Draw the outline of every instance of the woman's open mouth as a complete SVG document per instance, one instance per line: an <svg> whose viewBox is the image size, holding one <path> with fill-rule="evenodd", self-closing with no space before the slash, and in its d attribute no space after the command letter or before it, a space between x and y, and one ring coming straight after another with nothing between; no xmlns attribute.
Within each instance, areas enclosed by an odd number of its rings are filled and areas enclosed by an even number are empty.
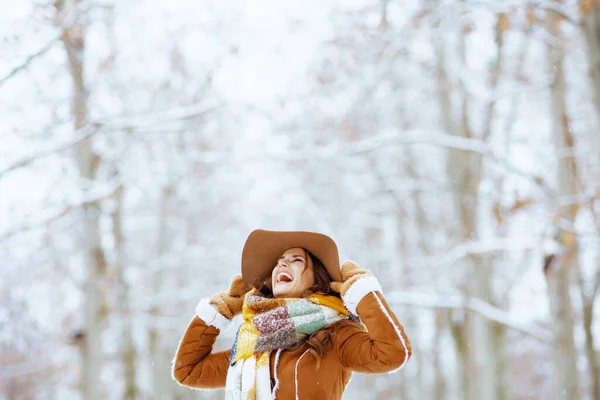
<svg viewBox="0 0 600 400"><path fill-rule="evenodd" d="M292 275L286 272L280 272L277 276L276 284L277 283L289 283L293 281L294 280Z"/></svg>

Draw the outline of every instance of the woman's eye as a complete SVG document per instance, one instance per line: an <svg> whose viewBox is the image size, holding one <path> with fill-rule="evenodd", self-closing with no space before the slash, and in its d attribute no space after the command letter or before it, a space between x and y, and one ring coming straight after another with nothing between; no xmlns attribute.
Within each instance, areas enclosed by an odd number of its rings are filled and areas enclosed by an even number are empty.
<svg viewBox="0 0 600 400"><path fill-rule="evenodd" d="M304 260L300 259L296 259L293 261L301 261L301 262Z"/></svg>

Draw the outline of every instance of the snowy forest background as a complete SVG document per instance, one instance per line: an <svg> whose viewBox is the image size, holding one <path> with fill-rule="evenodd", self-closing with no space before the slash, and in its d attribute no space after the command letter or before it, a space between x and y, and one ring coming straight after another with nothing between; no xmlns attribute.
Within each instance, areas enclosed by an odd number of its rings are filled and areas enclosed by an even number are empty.
<svg viewBox="0 0 600 400"><path fill-rule="evenodd" d="M0 399L218 399L223 393L193 391L179 386L170 376L171 358L199 299L224 288L239 269L242 244L252 229L315 230L330 234L339 242L342 259L351 258L375 273L414 346L414 357L400 373L376 376L354 375L344 398L499 400L534 399L600 399L598 292L600 277L600 2L596 0L346 0L234 1L180 0L2 0L0 28ZM230 345L234 328L219 339L220 350Z"/></svg>

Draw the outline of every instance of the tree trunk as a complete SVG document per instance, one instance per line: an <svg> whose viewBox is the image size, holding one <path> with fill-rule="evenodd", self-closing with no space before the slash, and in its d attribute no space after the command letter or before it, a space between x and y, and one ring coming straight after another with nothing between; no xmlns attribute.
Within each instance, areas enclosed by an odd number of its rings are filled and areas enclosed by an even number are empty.
<svg viewBox="0 0 600 400"><path fill-rule="evenodd" d="M594 348L594 338L592 325L594 308L593 305L593 297L591 303L584 303L583 313L584 325L584 330L586 339L585 346L586 354L590 376L592 400L600 400L600 372L596 352Z"/></svg>
<svg viewBox="0 0 600 400"><path fill-rule="evenodd" d="M86 270L84 286L84 326L81 338L81 375L80 382L82 396L87 400L95 400L105 397L101 390L100 378L103 360L101 336L106 322L106 306L103 293L106 271L106 262L101 244L99 223L100 207L96 201L83 205L83 230L82 235L83 263ZM67 54L68 63L73 84L72 111L74 119L74 130L78 135L86 125L88 114L88 90L85 85L83 76L85 40L85 26L79 22L80 18L76 14L77 2L65 4L64 0L59 0L55 2L56 12L56 23L63 31L61 39ZM82 182L88 187L95 179L100 157L93 152L91 145L91 138L88 137L77 144L76 151L77 164Z"/></svg>
<svg viewBox="0 0 600 400"><path fill-rule="evenodd" d="M506 377L506 373L508 369L508 358L506 354L506 339L507 331L506 326L499 324L494 324L492 328L494 352L496 356L496 363L497 375L495 391L497 400L507 400L510 395L507 389L509 388L508 381Z"/></svg>
<svg viewBox="0 0 600 400"><path fill-rule="evenodd" d="M600 3L587 1L582 3L582 8L583 12L581 24L586 42L589 65L589 72L594 95L594 105L596 109L596 120L600 128ZM594 336L592 328L593 306L596 290L593 291L594 295L589 299L583 294L584 288L582 284L584 325L584 329L586 338L586 355L589 367L591 383L592 398L596 400L600 400L600 368L594 346ZM592 138L595 151L592 150L591 154L600 154L600 129L593 130L592 131ZM600 162L597 158L596 162Z"/></svg>
<svg viewBox="0 0 600 400"><path fill-rule="evenodd" d="M589 66L589 72L594 94L594 105L596 109L596 119L599 129L594 130L592 139L594 144L595 150L592 154L600 155L600 3L593 1L581 0L583 13L582 20L582 27L587 47Z"/></svg>
<svg viewBox="0 0 600 400"><path fill-rule="evenodd" d="M600 269L597 267L595 275L592 279L585 279L581 268L577 268L577 274L582 308L583 326L585 337L585 353L587 361L589 374L589 387L590 397L595 400L600 400L600 371L598 363L597 355L595 350L593 325L594 305L598 291L600 282Z"/></svg>
<svg viewBox="0 0 600 400"><path fill-rule="evenodd" d="M136 353L133 338L129 291L129 285L125 278L125 270L127 266L125 258L124 244L124 237L122 228L123 222L122 206L123 200L123 189L122 187L117 190L114 197L115 205L115 209L112 215L113 227L113 235L115 242L115 254L114 269L116 277L117 289L117 301L116 305L120 308L115 313L120 316L120 325L122 330L119 346L124 375L124 381L125 387L123 395L123 399L130 400L135 399L139 393L136 383Z"/></svg>
<svg viewBox="0 0 600 400"><path fill-rule="evenodd" d="M454 123L452 117L452 106L450 96L450 80L447 74L445 64L445 49L443 41L439 40L435 45L437 56L437 72L440 115L442 120L442 126L445 132L449 134L455 132ZM467 393L468 388L467 373L467 356L465 347L463 342L464 338L463 319L454 319L454 312L450 311L448 312L450 323L450 327L457 359L456 367L458 387L457 389L459 397L465 400L469 400ZM449 178L451 187L454 184Z"/></svg>
<svg viewBox="0 0 600 400"><path fill-rule="evenodd" d="M174 398L173 387L170 377L170 372L172 356L169 353L168 346L164 341L165 339L157 327L150 326L149 348L152 362L153 384L154 384L152 396L156 400ZM156 259L158 262L152 276L153 286L153 293L159 296L167 289L165 280L172 278L164 274L165 267L162 260L169 247L170 232L168 223L171 213L170 207L172 199L172 189L168 186L162 190L161 203L159 210L159 217L157 233L157 241L156 246L157 250ZM150 311L152 320L159 318L163 315L163 306L155 302Z"/></svg>
<svg viewBox="0 0 600 400"><path fill-rule="evenodd" d="M447 311L450 322L450 330L454 343L457 361L456 365L458 382L457 380L457 390L459 397L468 400L469 393L468 392L469 385L468 364L467 366L468 359L465 326L464 319L466 314L462 311L449 309Z"/></svg>
<svg viewBox="0 0 600 400"><path fill-rule="evenodd" d="M573 232L557 228L555 239L562 247L562 254L556 254L545 270L545 275L547 281L553 332L553 341L554 381L559 398L571 400L579 399L578 377L576 360L577 353L573 337L573 328L574 320L570 296L571 268L577 265L577 238ZM573 154L573 139L569 129L565 102L566 86L563 65L564 50L563 41L559 40L547 45L547 50L549 67L555 72L555 77L550 87L551 101L552 134L559 161L557 166L558 184L556 196L565 198L576 194L576 172ZM553 37L560 37L560 20L556 12L548 10L546 20L547 28ZM572 228L578 211L578 205L571 205L561 209L556 218L566 220ZM565 149L571 150L567 155L562 155Z"/></svg>
<svg viewBox="0 0 600 400"><path fill-rule="evenodd" d="M462 398L470 400L494 400L496 392L492 388L496 387L496 377L493 336L489 322L481 316L467 311L461 321L453 321L453 334L457 347L457 353L466 358L461 362L462 378ZM463 244L478 236L476 220L479 200L478 194L482 170L482 155L462 150L450 150L447 165L448 179L452 186L454 214L460 223L456 230ZM448 87L450 81L446 73L443 48L438 46L438 72L440 91L440 105L443 127L448 134L469 138L473 137L469 124L466 91L462 88L462 100L458 122L452 119L452 106ZM468 296L488 302L492 299L490 290L492 270L491 266L483 262L480 256L471 255L466 260L467 273L465 274L468 278L463 287ZM461 61L465 59L465 43L461 40L459 51ZM493 104L486 118L491 119ZM488 132L484 132L483 139L487 139ZM460 339L462 343L458 342L460 335L466 335Z"/></svg>
<svg viewBox="0 0 600 400"><path fill-rule="evenodd" d="M447 312L446 310L436 309L435 312L435 320L436 330L434 336L434 343L432 348L433 354L433 366L432 366L434 374L433 379L433 399L440 400L447 398L447 387L443 371L441 360L441 356L443 349L441 344L445 325L445 319Z"/></svg>
<svg viewBox="0 0 600 400"><path fill-rule="evenodd" d="M494 391L496 400L506 400L508 397L507 387L509 387L506 376L508 360L505 340L507 332L505 325L493 323L489 326L491 337L491 352L495 365L495 384ZM496 59L491 72L490 85L492 90L496 90L498 86L502 73L503 68L504 32L509 25L507 17L505 13L498 13L495 28ZM495 113L496 97L494 93L486 109L484 124L483 139L488 140L492 133L492 124ZM493 285L490 280L489 292L489 297L491 302L500 307L507 305L509 299L501 299L501 295L492 292ZM504 177L503 176L496 179L497 196L501 199L504 186ZM496 237L506 236L506 233L500 223L493 227ZM484 259L486 264L493 266L497 260L497 257L489 256ZM506 139L507 148L510 142L510 137ZM506 153L509 154L508 147Z"/></svg>
<svg viewBox="0 0 600 400"><path fill-rule="evenodd" d="M410 258L414 258L417 256L429 256L431 252L430 236L427 235L429 228L422 197L419 190L415 189L411 194L415 218L417 226L416 231L419 235L417 243L409 243L406 239L402 241L404 248L400 249L402 255L406 255ZM413 354L419 355L416 359L416 378L413 380L407 380L404 384L411 387L409 393L415 394L409 398L418 399L431 396L431 388L426 382L428 375L425 371L429 369L428 354L421 354L417 347L417 351ZM408 175L413 182L417 182L420 178L418 171L419 160L412 153L412 149L408 148L405 152L405 169ZM414 327L414 336L420 336L418 319L412 313L408 314L407 322ZM402 278L407 285L411 284L413 279L411 275L412 271L407 268L405 270L406 276ZM404 221L399 217L398 222L398 232L405 232L402 228ZM401 211L402 203L398 201L398 211ZM411 263L404 262L405 266Z"/></svg>
<svg viewBox="0 0 600 400"><path fill-rule="evenodd" d="M468 312L466 316L467 339L469 343L467 350L468 357L469 391L470 400L481 399L495 399L496 392L493 390L496 386L497 361L494 352L494 338L490 322L480 315ZM491 282L491 266L482 263L481 257L471 257L471 276L467 275L470 282L468 289L471 297L491 302L489 289Z"/></svg>

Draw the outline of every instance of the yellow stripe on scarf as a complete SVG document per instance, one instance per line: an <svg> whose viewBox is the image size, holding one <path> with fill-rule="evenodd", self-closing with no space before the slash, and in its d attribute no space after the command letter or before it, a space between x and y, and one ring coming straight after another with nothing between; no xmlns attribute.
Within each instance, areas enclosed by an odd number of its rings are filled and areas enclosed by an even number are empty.
<svg viewBox="0 0 600 400"><path fill-rule="evenodd" d="M236 361L240 359L244 359L249 357L253 355L256 344L259 337L259 331L253 324L245 323L240 326L240 330L238 336L238 340L236 354Z"/></svg>
<svg viewBox="0 0 600 400"><path fill-rule="evenodd" d="M288 349L311 334L337 321L348 319L349 313L339 297L316 294L303 298L266 298L254 289L245 296L243 310L244 321L239 328L230 357L230 365L226 381L226 399L231 400L238 400L245 394L246 400L265 399L271 399L270 362L271 352L276 349Z"/></svg>
<svg viewBox="0 0 600 400"><path fill-rule="evenodd" d="M340 316L348 316L349 314L348 310L344 306L343 300L337 297L333 296L315 294L308 297L307 299L313 303L318 305L322 305L330 308L338 312Z"/></svg>
<svg viewBox="0 0 600 400"><path fill-rule="evenodd" d="M283 306L289 303L301 300L300 298L270 298L262 300L259 304L255 303L248 306L248 301L244 301L243 312L244 323L240 326L237 338L237 346L233 360L234 362L239 360L248 358L255 354L255 349L260 333L258 329L253 322L253 317L258 314ZM349 313L344 306L343 300L337 297L319 294L314 294L304 299L316 305L323 306L330 308L337 312L340 318L348 317ZM256 288L245 296L251 295L257 292Z"/></svg>

